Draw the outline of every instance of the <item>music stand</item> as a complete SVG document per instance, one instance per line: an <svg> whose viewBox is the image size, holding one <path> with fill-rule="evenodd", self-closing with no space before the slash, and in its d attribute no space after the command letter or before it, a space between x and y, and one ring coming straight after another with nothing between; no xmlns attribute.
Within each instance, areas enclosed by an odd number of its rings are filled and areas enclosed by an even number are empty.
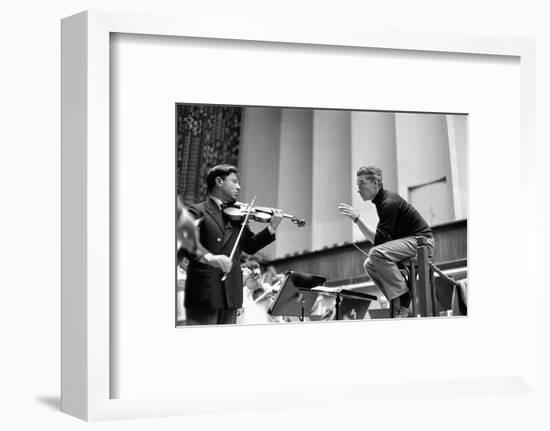
<svg viewBox="0 0 550 431"><path fill-rule="evenodd" d="M285 275L280 289L270 307L267 313L273 316L299 316L301 321L304 321L304 317L310 315L314 303L319 293L311 290L312 288L323 285L327 278L316 275L291 271L288 271ZM302 291L305 287L306 291Z"/></svg>
<svg viewBox="0 0 550 431"><path fill-rule="evenodd" d="M351 296L343 296L340 304L339 313L341 318L346 318L350 320L363 320L367 314L367 313L372 302L370 299L350 297Z"/></svg>
<svg viewBox="0 0 550 431"><path fill-rule="evenodd" d="M368 310L371 319L384 319L391 318L391 310L388 308L383 308L379 309L374 309Z"/></svg>
<svg viewBox="0 0 550 431"><path fill-rule="evenodd" d="M335 295L336 299L335 304L336 315L335 320L340 320L340 303L342 302L342 298L346 298L364 300L372 301L377 300L377 297L373 295L365 293L342 288L343 287L332 287L319 286L311 288L301 287L300 288L301 291L309 291L328 294Z"/></svg>

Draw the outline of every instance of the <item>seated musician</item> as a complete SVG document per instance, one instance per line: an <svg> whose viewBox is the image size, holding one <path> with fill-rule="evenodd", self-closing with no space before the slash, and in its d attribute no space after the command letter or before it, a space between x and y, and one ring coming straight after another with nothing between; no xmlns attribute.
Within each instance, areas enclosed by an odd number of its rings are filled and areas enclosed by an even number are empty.
<svg viewBox="0 0 550 431"><path fill-rule="evenodd" d="M364 201L371 201L376 207L379 220L375 230L364 222L358 211L347 204L341 203L338 207L341 214L351 219L370 242L374 244L364 264L365 269L377 286L389 301L393 301L395 313L394 317L408 317L411 299L406 282L396 264L417 255L417 242L416 237L423 236L427 238L429 256L433 256L434 246L434 240L432 231L426 222L414 207L408 203L396 193L386 190L383 186L381 170L374 166L360 167L357 173L357 182L358 192Z"/></svg>
<svg viewBox="0 0 550 431"><path fill-rule="evenodd" d="M260 266L258 262L254 260L250 260L241 266L243 275L243 304L237 319L237 323L243 324L266 323L273 321L267 312L276 292L276 288L269 284L263 282L263 278Z"/></svg>

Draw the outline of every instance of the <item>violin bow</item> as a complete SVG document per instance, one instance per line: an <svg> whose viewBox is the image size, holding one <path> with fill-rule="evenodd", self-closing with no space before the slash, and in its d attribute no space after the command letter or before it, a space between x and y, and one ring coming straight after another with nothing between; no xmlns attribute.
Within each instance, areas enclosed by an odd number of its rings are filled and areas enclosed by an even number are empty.
<svg viewBox="0 0 550 431"><path fill-rule="evenodd" d="M237 248L239 242L245 227L252 209L255 201L256 200L256 196L255 195L248 209L245 218L242 223L242 225L237 238L235 242L229 257L231 261L232 261ZM225 281L226 278L228 273L224 273L222 277L221 281Z"/></svg>

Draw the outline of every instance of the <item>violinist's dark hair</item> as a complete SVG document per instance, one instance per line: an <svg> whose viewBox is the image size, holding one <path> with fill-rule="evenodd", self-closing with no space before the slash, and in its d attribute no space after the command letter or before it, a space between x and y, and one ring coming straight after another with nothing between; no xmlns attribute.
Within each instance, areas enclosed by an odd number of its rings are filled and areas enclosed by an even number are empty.
<svg viewBox="0 0 550 431"><path fill-rule="evenodd" d="M378 184L382 189L383 187L382 174L382 170L375 166L363 166L358 169L357 173L357 177L364 176L369 180Z"/></svg>
<svg viewBox="0 0 550 431"><path fill-rule="evenodd" d="M232 173L238 174L238 170L235 166L227 164L220 164L222 165L217 165L209 169L206 180L207 184L208 192L210 192L214 189L215 183L215 178L220 177L223 179Z"/></svg>

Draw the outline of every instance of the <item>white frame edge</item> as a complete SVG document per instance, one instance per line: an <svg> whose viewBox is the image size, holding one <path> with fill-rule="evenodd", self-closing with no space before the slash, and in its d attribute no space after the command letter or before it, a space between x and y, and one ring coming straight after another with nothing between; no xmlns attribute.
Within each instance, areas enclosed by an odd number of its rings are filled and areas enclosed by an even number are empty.
<svg viewBox="0 0 550 431"><path fill-rule="evenodd" d="M86 158L85 153L87 140L86 135L86 40L86 15L80 14L63 22L61 37L62 46L61 89L62 117L61 132L62 139L61 158L61 219L62 223L61 238L61 313L61 410L83 419L87 419L87 377L85 371L87 367L87 329L86 320L87 304L85 296L87 290L86 281L86 253L84 231L86 224Z"/></svg>
<svg viewBox="0 0 550 431"><path fill-rule="evenodd" d="M525 220L521 241L536 250L535 236L526 233L536 221L534 154L536 150L535 41L530 39L464 35L447 35L424 33L373 31L334 35L324 30L305 32L289 28L281 29L268 27L218 25L213 29L190 17L186 18L122 12L86 11L62 20L61 46L62 156L62 249L61 410L84 420L108 419L195 413L204 412L201 406L182 406L175 400L162 400L160 405L151 406L151 400L109 400L109 98L109 47L110 33L126 33L310 44L322 45L368 47L404 50L518 56L521 62L522 171L526 174L523 181L527 191L523 213ZM524 381L534 388L536 383L536 367L533 356L526 355ZM522 305L524 324L536 334L536 313L525 312L527 305ZM525 337L524 353L536 351L536 337ZM535 297L535 283L526 283L526 271L522 271L522 288ZM513 378L510 385L517 385Z"/></svg>

